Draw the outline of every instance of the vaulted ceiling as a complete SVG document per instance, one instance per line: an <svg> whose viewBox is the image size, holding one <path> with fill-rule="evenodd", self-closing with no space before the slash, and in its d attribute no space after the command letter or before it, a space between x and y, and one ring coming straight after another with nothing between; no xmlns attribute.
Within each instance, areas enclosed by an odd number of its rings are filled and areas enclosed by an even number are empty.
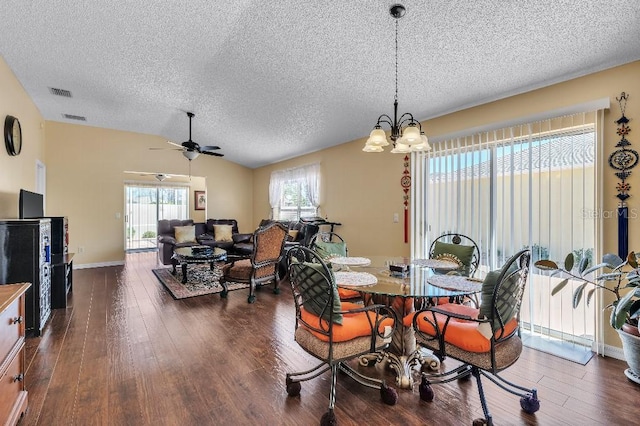
<svg viewBox="0 0 640 426"><path fill-rule="evenodd" d="M187 111L195 112L192 139L202 145L219 145L227 160L253 168L367 136L381 113L393 114L395 22L388 12L391 2L375 0L275 1L253 0L225 1L207 0L148 2L125 0L71 2L64 0L33 1L3 0L0 53L46 119L158 135L178 143L189 139ZM421 120L527 91L640 59L640 3L636 0L406 0L407 15L399 21L399 49L398 84L400 112L410 112ZM50 88L69 90L71 97L54 96ZM86 121L70 120L67 116L85 117ZM215 157L202 157L202 161L221 161Z"/></svg>

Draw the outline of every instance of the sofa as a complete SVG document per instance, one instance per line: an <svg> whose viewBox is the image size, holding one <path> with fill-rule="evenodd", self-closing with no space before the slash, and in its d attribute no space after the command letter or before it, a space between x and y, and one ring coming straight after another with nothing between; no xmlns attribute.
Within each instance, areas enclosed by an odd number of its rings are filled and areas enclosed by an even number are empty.
<svg viewBox="0 0 640 426"><path fill-rule="evenodd" d="M236 219L209 219L203 223L194 223L193 219L179 220L175 219L169 220L158 220L157 234L159 259L162 264L170 265L174 249L180 247L187 247L197 245L205 245L225 249L230 256L246 256L252 253L253 246L251 242L252 234L243 234L238 232L238 227Z"/></svg>

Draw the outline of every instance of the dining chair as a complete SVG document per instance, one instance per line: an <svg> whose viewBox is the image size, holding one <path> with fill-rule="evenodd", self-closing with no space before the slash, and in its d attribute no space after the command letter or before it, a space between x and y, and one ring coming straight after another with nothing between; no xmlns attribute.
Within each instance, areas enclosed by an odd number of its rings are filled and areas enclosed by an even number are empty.
<svg viewBox="0 0 640 426"><path fill-rule="evenodd" d="M455 271L461 275L473 277L478 267L480 259L480 252L479 247L473 239L463 234L457 233L445 233L436 238L431 244L429 252L429 257L435 259L444 259L456 262L460 265L459 269ZM448 270L442 273L449 273L452 271Z"/></svg>
<svg viewBox="0 0 640 426"><path fill-rule="evenodd" d="M350 367L347 362L362 355L386 349L389 345L397 323L395 313L387 306L380 304L372 304L368 306L341 301L338 295L334 276L332 271L318 253L305 247L293 247L287 254L289 267L289 278L296 310L296 318L294 339L302 349L320 361L318 365L306 371L286 374L286 389L289 397L299 396L301 389L301 382L315 378L328 371L331 375L328 411L321 417L321 425L333 425L337 423L334 412L337 377L339 371L345 374L364 386L380 390L381 399L385 404L394 405L397 401L397 391L383 381L365 376Z"/></svg>
<svg viewBox="0 0 640 426"><path fill-rule="evenodd" d="M501 377L499 373L516 363L522 351L522 344L519 331L519 314L529 270L530 252L525 249L512 256L501 269L489 272L483 282L481 303L478 308L452 303L428 307L404 317L404 325L412 324L416 335L416 340L418 344L430 350L441 359L448 357L461 361L461 365L448 371L432 374L423 373L419 391L422 400L429 401L433 399L431 384L446 383L460 378L475 377L483 411L485 418L474 420L474 424L493 425L492 416L489 412L481 378L486 377L502 389L520 397L521 409L530 414L536 413L540 406L536 389L530 389L513 383Z"/></svg>
<svg viewBox="0 0 640 426"><path fill-rule="evenodd" d="M265 226L260 227L255 231L253 237L254 249L249 258L239 259L227 264L222 267L222 276L219 283L224 287L220 297L226 298L229 292L227 282L233 282L249 284L249 290L248 303L254 303L256 298L255 293L256 287L264 285L270 282L274 283L274 293L279 294L279 285L278 264L281 258L288 230L281 223L273 222Z"/></svg>
<svg viewBox="0 0 640 426"><path fill-rule="evenodd" d="M313 236L309 244L310 248L318 253L321 258L326 261L330 258L336 256L348 256L348 248L344 239L336 233L332 232L319 232ZM341 300L360 300L361 296L359 292L349 289L339 287L338 292Z"/></svg>

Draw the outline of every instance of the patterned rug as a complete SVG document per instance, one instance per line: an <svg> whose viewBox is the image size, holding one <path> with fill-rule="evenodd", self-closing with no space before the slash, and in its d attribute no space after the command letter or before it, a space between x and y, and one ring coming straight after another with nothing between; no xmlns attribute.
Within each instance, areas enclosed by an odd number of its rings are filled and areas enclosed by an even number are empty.
<svg viewBox="0 0 640 426"><path fill-rule="evenodd" d="M208 264L191 264L187 266L187 283L182 285L182 272L181 267L177 267L177 274L174 276L171 272L172 268L152 269L153 272L159 280L169 291L175 299L181 299L210 294L220 293L223 289L219 282L221 275L220 268L216 266L212 272ZM249 284L235 283L228 283L229 291L240 289L247 288Z"/></svg>

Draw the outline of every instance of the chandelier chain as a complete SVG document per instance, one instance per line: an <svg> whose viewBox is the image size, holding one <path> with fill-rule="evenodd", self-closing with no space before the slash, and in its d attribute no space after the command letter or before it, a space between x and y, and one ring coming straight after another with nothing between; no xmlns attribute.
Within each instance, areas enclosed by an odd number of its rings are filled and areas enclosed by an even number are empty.
<svg viewBox="0 0 640 426"><path fill-rule="evenodd" d="M397 102L398 98L398 18L396 18L395 21L395 75L395 99Z"/></svg>

